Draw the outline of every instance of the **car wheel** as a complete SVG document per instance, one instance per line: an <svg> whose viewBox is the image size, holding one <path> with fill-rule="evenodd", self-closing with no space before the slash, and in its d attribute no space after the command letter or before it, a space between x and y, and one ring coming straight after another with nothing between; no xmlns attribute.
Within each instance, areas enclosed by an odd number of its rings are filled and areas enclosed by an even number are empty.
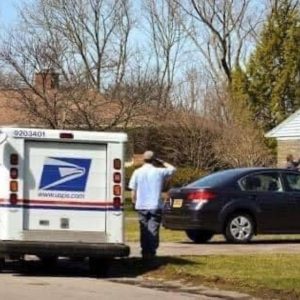
<svg viewBox="0 0 300 300"><path fill-rule="evenodd" d="M186 234L190 240L191 239L194 243L203 243L207 242L213 237L214 233L210 231L206 230L199 230L189 229L191 230L186 230Z"/></svg>
<svg viewBox="0 0 300 300"><path fill-rule="evenodd" d="M252 217L247 214L239 213L235 214L229 218L226 224L225 233L225 237L228 242L239 243L246 243L250 241L254 233L254 223Z"/></svg>

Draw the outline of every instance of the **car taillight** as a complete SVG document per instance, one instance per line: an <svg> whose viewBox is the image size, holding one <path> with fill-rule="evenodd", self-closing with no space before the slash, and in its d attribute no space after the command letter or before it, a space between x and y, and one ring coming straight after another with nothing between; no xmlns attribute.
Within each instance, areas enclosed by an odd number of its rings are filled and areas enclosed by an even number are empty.
<svg viewBox="0 0 300 300"><path fill-rule="evenodd" d="M206 189L200 189L202 190L193 191L188 193L186 197L187 200L196 201L202 201L207 200L205 201L213 200L216 196L214 192L210 190Z"/></svg>

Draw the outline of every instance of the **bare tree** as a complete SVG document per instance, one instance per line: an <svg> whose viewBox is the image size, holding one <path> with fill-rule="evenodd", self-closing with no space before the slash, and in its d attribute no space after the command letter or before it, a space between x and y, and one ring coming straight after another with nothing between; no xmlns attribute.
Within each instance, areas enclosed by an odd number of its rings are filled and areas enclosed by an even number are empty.
<svg viewBox="0 0 300 300"><path fill-rule="evenodd" d="M247 125L236 122L233 122L221 128L219 138L215 140L214 151L219 160L218 161L219 168L228 167L234 167L232 168L241 167L268 166L273 165L275 160L270 151L264 142L263 132L254 126L248 123Z"/></svg>
<svg viewBox="0 0 300 300"><path fill-rule="evenodd" d="M207 115L206 103L205 101L208 97L208 93L211 85L210 79L207 75L206 71L196 67L197 66L191 66L183 73L180 79L174 87L173 100L175 106L179 108L188 112L192 112L197 113L200 115Z"/></svg>
<svg viewBox="0 0 300 300"><path fill-rule="evenodd" d="M282 2L282 0L268 0L268 7L273 11L277 11L278 9L278 8ZM285 1L287 2L290 9L294 9L298 7L299 7L300 1L298 0L289 0Z"/></svg>
<svg viewBox="0 0 300 300"><path fill-rule="evenodd" d="M129 34L132 27L129 0L76 0L72 1L64 0L37 0L31 5L26 5L20 9L20 23L14 31L8 33L3 42L3 46L0 51L0 59L5 63L7 68L18 76L16 81L11 84L20 95L19 99L28 113L39 120L54 128L64 126L94 129L115 126L123 120L125 104L113 94L111 99L105 98L105 89L112 84L118 86L123 82L128 56L128 44ZM106 123L101 123L101 107L109 102L118 100L113 109L109 110L111 114ZM60 78L60 86L56 85L49 88L49 76L54 74ZM37 73L42 74L40 83L37 88L35 77Z"/></svg>
<svg viewBox="0 0 300 300"><path fill-rule="evenodd" d="M164 138L165 139L162 145L162 150L178 165L182 165L189 166L196 169L203 170L210 170L214 168L215 160L215 154L213 150L213 147L216 136L215 126L210 120L192 111L181 110L177 109L172 112L172 116L165 125Z"/></svg>
<svg viewBox="0 0 300 300"><path fill-rule="evenodd" d="M242 167L265 166L270 166L275 161L270 150L267 146L264 137L263 129L253 122L252 115L247 104L231 97L231 95L226 86L223 86L223 93L219 88L219 91L222 95L215 96L214 105L210 107L209 113L210 119L214 120L215 127L218 137L214 140L213 151L218 158L217 162L218 168L231 167Z"/></svg>
<svg viewBox="0 0 300 300"><path fill-rule="evenodd" d="M150 34L150 44L153 52L155 63L155 73L157 82L156 86L160 86L160 96L158 105L165 107L170 100L173 85L180 56L182 52L186 36L180 23L176 19L176 15L179 14L178 5L172 5L171 0L143 0L146 11L147 28Z"/></svg>
<svg viewBox="0 0 300 300"><path fill-rule="evenodd" d="M200 52L206 63L213 79L217 82L225 76L226 80L230 83L232 79L231 73L234 66L239 65L243 56L247 50L248 43L248 39L254 31L261 17L259 13L253 11L253 5L255 4L253 0L214 0L210 1L202 0L172 0L175 6L179 6L186 15L190 17L190 21L188 24L181 21L185 27L186 32L188 33L193 43Z"/></svg>

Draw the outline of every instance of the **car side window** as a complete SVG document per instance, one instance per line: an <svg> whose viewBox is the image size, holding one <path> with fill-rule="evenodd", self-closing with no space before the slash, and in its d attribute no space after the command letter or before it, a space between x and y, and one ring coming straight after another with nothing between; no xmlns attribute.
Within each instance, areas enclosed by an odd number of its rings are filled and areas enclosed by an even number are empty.
<svg viewBox="0 0 300 300"><path fill-rule="evenodd" d="M300 174L290 173L288 173L284 175L286 179L286 182L288 190L295 191L300 191Z"/></svg>
<svg viewBox="0 0 300 300"><path fill-rule="evenodd" d="M259 173L257 174L252 174L245 177L240 180L240 185L242 190L247 191L264 191L281 192L283 191L281 182L280 177L278 173Z"/></svg>

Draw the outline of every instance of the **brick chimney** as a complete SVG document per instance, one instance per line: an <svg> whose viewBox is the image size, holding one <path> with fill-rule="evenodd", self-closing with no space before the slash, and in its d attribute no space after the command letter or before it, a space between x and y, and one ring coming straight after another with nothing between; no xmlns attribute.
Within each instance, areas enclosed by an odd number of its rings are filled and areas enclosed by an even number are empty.
<svg viewBox="0 0 300 300"><path fill-rule="evenodd" d="M49 70L44 70L36 73L35 76L35 87L38 88L43 89L43 88L47 90L54 89L58 89L59 87L59 74L52 69L47 69Z"/></svg>

